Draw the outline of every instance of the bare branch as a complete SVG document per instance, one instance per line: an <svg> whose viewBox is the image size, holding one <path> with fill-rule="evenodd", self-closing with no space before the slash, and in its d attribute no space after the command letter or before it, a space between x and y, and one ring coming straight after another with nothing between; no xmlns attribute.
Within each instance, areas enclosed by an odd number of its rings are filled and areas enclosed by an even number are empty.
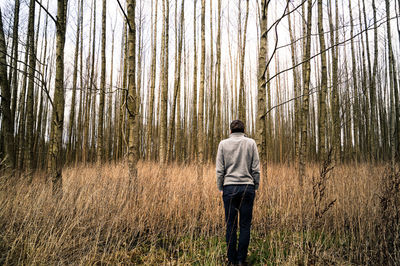
<svg viewBox="0 0 400 266"><path fill-rule="evenodd" d="M263 118L269 113L273 110L281 106L291 102L297 99L307 95L311 95L317 92L319 92L320 91L316 89L320 88L317 86L312 88L311 88L309 93L307 94L303 94L292 98L284 102L278 104L272 107L264 113L261 117L262 118ZM341 84L345 83L352 79L353 77L350 78L345 80L340 83ZM331 86L327 87L329 88L329 89L333 87Z"/></svg>
<svg viewBox="0 0 400 266"><path fill-rule="evenodd" d="M130 31L132 32L133 30L130 24L127 16L122 6L123 5L121 5L119 0L116 0L122 12L125 17L127 23Z"/></svg>
<svg viewBox="0 0 400 266"><path fill-rule="evenodd" d="M370 27L363 30L347 39L337 43L336 44L326 48L326 49L315 54L311 56L305 60L289 68L282 70L278 72L263 83L262 85L264 85L266 84L275 78L279 75L291 70L307 62L324 53L337 46L343 45L344 44L360 35L365 32L371 29L378 28L383 24L390 20L397 18L397 16L392 17L382 22L378 25L375 27Z"/></svg>
<svg viewBox="0 0 400 266"><path fill-rule="evenodd" d="M35 0L36 3L40 5L40 6L50 17L56 24L57 26L58 24L58 22L46 8L37 0Z"/></svg>

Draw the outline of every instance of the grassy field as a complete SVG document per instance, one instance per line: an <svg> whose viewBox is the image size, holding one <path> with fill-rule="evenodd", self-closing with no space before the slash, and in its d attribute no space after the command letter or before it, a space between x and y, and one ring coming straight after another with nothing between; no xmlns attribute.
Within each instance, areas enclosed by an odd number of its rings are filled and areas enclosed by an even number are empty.
<svg viewBox="0 0 400 266"><path fill-rule="evenodd" d="M0 179L0 264L89 264L100 263L117 264L182 265L222 265L225 261L224 225L222 199L216 188L214 165L205 166L202 180L196 177L196 166L171 165L163 169L153 163L139 163L138 186L133 190L128 187L128 168L125 163L107 165L64 168L63 198L57 201L52 198L50 186L43 173L37 173L29 185L26 176L11 179L4 177ZM299 189L294 168L282 165L269 165L256 196L251 242L249 249L249 261L255 265L376 264L395 264L400 262L399 191L399 175L391 175L385 167L365 164L336 166L325 175L317 165L309 167L303 190Z"/></svg>

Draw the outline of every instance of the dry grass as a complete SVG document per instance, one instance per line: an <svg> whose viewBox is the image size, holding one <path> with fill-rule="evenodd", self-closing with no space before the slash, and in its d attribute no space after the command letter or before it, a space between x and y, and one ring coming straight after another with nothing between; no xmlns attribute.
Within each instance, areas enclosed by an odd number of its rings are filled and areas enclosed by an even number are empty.
<svg viewBox="0 0 400 266"><path fill-rule="evenodd" d="M52 199L50 187L43 174L37 174L30 185L22 179L14 180L0 179L0 264L91 264L95 263L124 264L196 264L219 265L224 262L225 256L223 208L220 194L216 189L214 169L213 165L204 167L204 177L201 181L195 176L196 170L194 166L183 166L173 165L163 169L153 163L139 163L138 198L128 191L128 167L124 164L68 168L64 169L64 197L57 202ZM263 180L256 197L252 240L250 246L250 260L255 264L376 264L381 258L379 248L383 243L378 241L382 221L380 198L384 166L364 165L339 166L330 172L331 177L327 180L325 194L320 200L322 206L336 199L335 204L319 218L314 217L315 207L312 188L312 176L319 176L318 166L308 167L303 197L298 189L295 170L283 165L273 165L268 168L268 178ZM394 256L398 246L394 242ZM392 263L396 263L397 257L393 256Z"/></svg>

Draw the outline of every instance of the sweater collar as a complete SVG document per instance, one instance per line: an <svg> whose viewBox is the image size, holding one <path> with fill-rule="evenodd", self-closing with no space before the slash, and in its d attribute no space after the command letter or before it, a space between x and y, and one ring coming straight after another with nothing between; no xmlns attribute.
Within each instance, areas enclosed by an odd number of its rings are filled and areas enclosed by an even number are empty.
<svg viewBox="0 0 400 266"><path fill-rule="evenodd" d="M233 137L244 137L245 133L239 132L235 132L230 134L230 138Z"/></svg>

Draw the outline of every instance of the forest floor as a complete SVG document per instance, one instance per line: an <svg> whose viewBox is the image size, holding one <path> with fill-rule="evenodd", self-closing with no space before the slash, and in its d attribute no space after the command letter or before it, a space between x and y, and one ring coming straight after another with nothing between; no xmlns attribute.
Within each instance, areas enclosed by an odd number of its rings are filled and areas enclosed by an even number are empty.
<svg viewBox="0 0 400 266"><path fill-rule="evenodd" d="M63 172L63 197L56 201L51 194L50 184L43 173L35 173L33 180L26 175L16 178L0 177L0 264L104 264L191 265L222 265L225 261L224 220L222 198L216 187L215 169L213 165L204 166L203 178L197 178L195 165L182 166L175 164L162 168L157 164L140 162L138 168L138 179L135 188L129 188L128 169L126 163L86 166L66 167ZM358 164L336 166L331 170L316 165L308 167L303 190L299 189L295 168L284 165L269 165L256 196L251 241L249 249L249 261L254 265L379 264L383 262L395 264L400 262L400 247L398 207L400 203L399 174L392 175L385 165Z"/></svg>

